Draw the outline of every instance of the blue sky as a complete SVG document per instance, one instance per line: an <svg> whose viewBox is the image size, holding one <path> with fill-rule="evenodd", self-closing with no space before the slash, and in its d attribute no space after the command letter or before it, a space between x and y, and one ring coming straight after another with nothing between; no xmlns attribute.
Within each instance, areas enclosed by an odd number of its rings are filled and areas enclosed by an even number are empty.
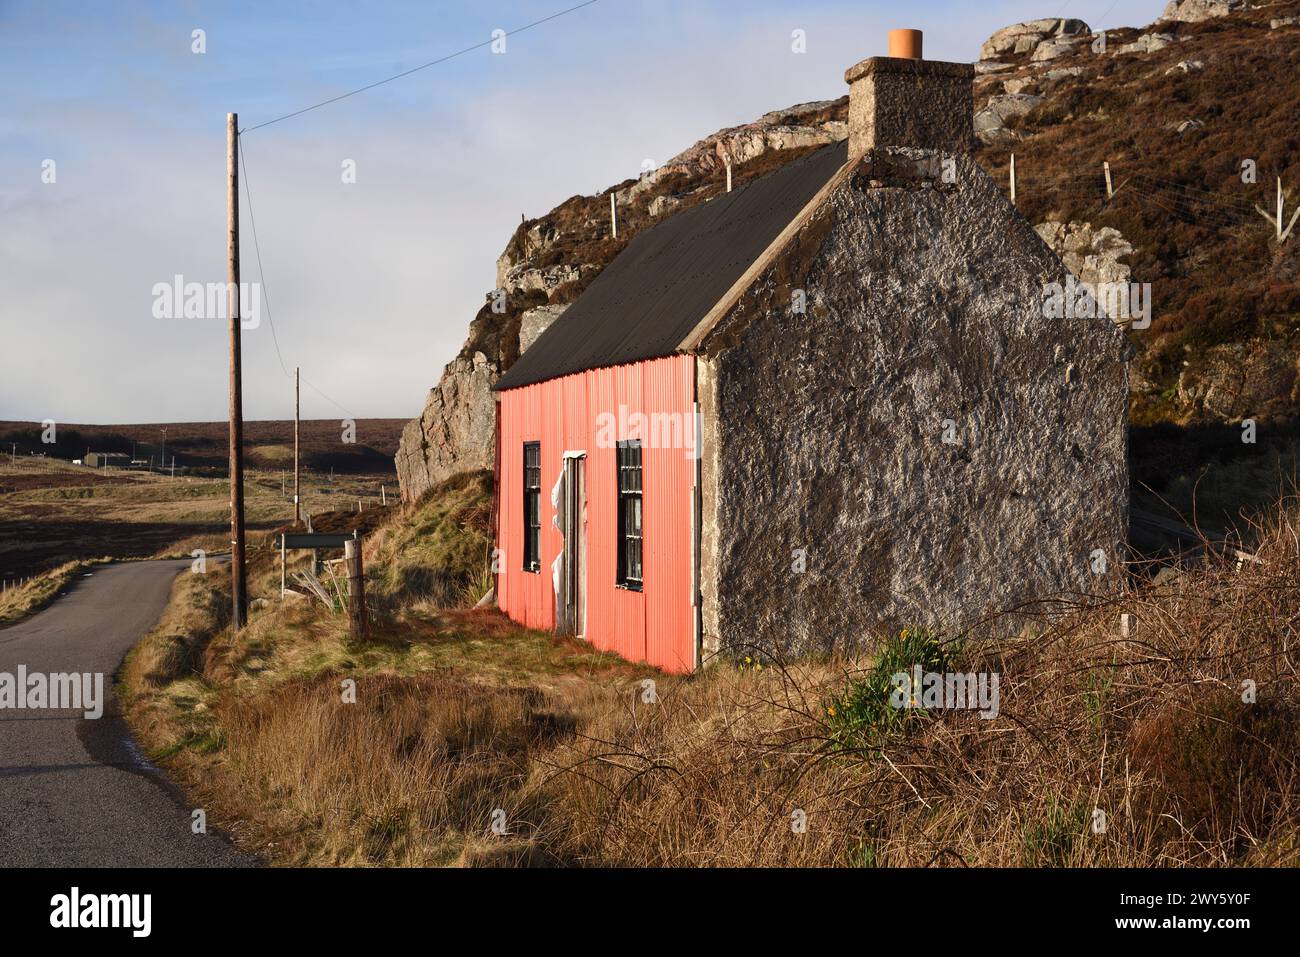
<svg viewBox="0 0 1300 957"><path fill-rule="evenodd" d="M1041 16L1079 16L1095 28L1146 24L1158 18L1164 0L989 0L985 2L713 2L709 0L601 0L593 5L508 39L503 56L481 49L306 114L245 134L244 148L280 356L321 391L304 390L304 417L415 416L495 280L495 263L521 213L537 217L575 193L592 193L637 173L645 159L660 163L713 131L795 103L840 96L846 66L884 51L885 31L901 25L925 30L927 58L970 61L988 34L1004 25ZM569 7L579 0L524 2L77 2L0 0L0 306L6 355L0 365L0 419L111 423L223 419L226 403L225 329L221 321L155 319L152 288L178 274L201 282L225 280L225 115L235 110L246 128L442 56ZM291 392L264 311L261 327L245 333L245 413L255 419L291 416ZM245 205L242 278L257 279ZM807 54L790 53L793 29L806 31ZM191 52L193 30L205 30L206 53ZM42 183L42 163L55 160L55 183ZM342 183L343 161L355 162L356 183Z"/></svg>

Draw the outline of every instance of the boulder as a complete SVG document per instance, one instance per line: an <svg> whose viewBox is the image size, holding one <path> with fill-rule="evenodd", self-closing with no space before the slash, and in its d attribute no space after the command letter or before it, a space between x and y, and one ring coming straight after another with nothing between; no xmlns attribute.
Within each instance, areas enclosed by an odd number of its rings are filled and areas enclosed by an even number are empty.
<svg viewBox="0 0 1300 957"><path fill-rule="evenodd" d="M498 288L514 291L531 292L540 291L548 294L561 285L579 280L592 271L598 271L598 267L591 264L560 264L543 269L529 267L525 263L513 267L503 276L498 277Z"/></svg>
<svg viewBox="0 0 1300 957"><path fill-rule="evenodd" d="M568 307L564 305L545 305L525 311L520 317L519 344L519 351L521 356L536 340Z"/></svg>
<svg viewBox="0 0 1300 957"><path fill-rule="evenodd" d="M1170 0L1161 17L1164 21L1193 23L1226 16L1234 12L1245 9L1246 5L1245 0Z"/></svg>
<svg viewBox="0 0 1300 957"><path fill-rule="evenodd" d="M549 250L559 236L558 230L551 224L543 220L536 223L525 232L521 242L512 241L498 259L496 268L497 288L509 288L508 275L522 264L535 258Z"/></svg>
<svg viewBox="0 0 1300 957"><path fill-rule="evenodd" d="M1021 93L1009 93L1005 95L992 97L985 108L977 113L974 118L974 126L977 136L986 143L1006 142L1015 138L1015 134L1005 128L1005 123L1008 118L1027 114L1044 100L1043 96Z"/></svg>
<svg viewBox="0 0 1300 957"><path fill-rule="evenodd" d="M1140 36L1132 43L1121 45L1115 50L1115 54L1145 54L1155 52L1171 45L1178 41L1173 35L1161 33L1148 33Z"/></svg>
<svg viewBox="0 0 1300 957"><path fill-rule="evenodd" d="M1075 78L1083 75L1084 71L1083 67L1059 67L1042 73L1042 80L1049 82L1054 82L1068 78Z"/></svg>
<svg viewBox="0 0 1300 957"><path fill-rule="evenodd" d="M1197 60L1184 60L1179 62L1165 71L1166 76L1177 73L1184 73L1184 74L1203 71L1205 65L1203 61Z"/></svg>
<svg viewBox="0 0 1300 957"><path fill-rule="evenodd" d="M1060 57L1073 54L1079 44L1079 40L1075 38L1053 38L1044 40L1036 47L1031 57L1031 62L1043 62L1053 60Z"/></svg>
<svg viewBox="0 0 1300 957"><path fill-rule="evenodd" d="M1035 51L1044 40L1049 38L1089 34L1092 30L1080 19L1044 18L1016 24L998 30L981 46L980 61L991 61L1004 54L1021 54Z"/></svg>
<svg viewBox="0 0 1300 957"><path fill-rule="evenodd" d="M1019 93L1000 96L991 98L985 108L985 112L992 112L1003 119L1015 116L1026 115L1039 105L1045 97L1039 95Z"/></svg>
<svg viewBox="0 0 1300 957"><path fill-rule="evenodd" d="M1093 284L1129 283L1132 269L1119 260L1134 253L1134 248L1117 229L1106 227L1095 229L1089 222L1071 222L1047 221L1034 227L1038 234L1081 282Z"/></svg>
<svg viewBox="0 0 1300 957"><path fill-rule="evenodd" d="M651 201L648 211L650 216L656 218L680 204L680 200L673 196L665 194L657 197Z"/></svg>

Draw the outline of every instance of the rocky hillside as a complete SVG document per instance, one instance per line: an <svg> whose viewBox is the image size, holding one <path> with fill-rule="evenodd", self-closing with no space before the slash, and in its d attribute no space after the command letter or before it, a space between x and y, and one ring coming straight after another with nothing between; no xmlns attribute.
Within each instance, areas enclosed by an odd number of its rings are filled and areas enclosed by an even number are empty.
<svg viewBox="0 0 1300 957"><path fill-rule="evenodd" d="M486 294L485 303L471 323L466 342L430 392L421 416L406 425L396 459L404 500L413 500L453 473L492 467L494 416L491 388L495 381L637 233L667 216L725 192L727 160L733 165L733 187L745 183L813 149L847 137L847 96L838 100L803 104L765 115L752 123L717 132L655 169L594 196L573 196L544 216L519 225L497 262L497 290ZM618 213L617 237L612 236L609 195L614 195Z"/></svg>
<svg viewBox="0 0 1300 957"><path fill-rule="evenodd" d="M1012 155L1017 167L1017 205L1083 280L1151 282L1154 307L1150 329L1130 331L1137 352L1131 378L1134 423L1200 426L1249 418L1290 421L1300 401L1296 356L1300 332L1299 231L1282 245L1257 207L1274 214L1278 176L1288 189L1285 220L1300 201L1293 116L1300 89L1300 0L1253 5L1239 0L1173 0L1157 24L1096 34L1080 19L1046 18L1001 29L982 46L974 91L980 164L1008 190ZM406 425L397 457L399 479L408 500L455 472L492 466L493 433L492 383L640 229L723 191L728 157L736 185L846 135L847 98L790 107L708 137L657 169L596 196L574 196L541 218L520 224L497 263L497 283L505 296L489 298L471 324L468 339L430 394L421 417ZM612 237L609 221L610 192L619 208L618 237ZM1102 166L1109 162L1114 196L1108 197Z"/></svg>

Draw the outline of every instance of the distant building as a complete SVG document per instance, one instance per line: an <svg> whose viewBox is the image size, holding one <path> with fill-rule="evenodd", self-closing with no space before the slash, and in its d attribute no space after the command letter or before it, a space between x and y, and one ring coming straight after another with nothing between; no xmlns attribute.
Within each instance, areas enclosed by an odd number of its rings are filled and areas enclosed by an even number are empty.
<svg viewBox="0 0 1300 957"><path fill-rule="evenodd" d="M129 455L122 453L91 452L84 457L84 464L89 467L96 468L110 467L123 468L131 466L131 460Z"/></svg>

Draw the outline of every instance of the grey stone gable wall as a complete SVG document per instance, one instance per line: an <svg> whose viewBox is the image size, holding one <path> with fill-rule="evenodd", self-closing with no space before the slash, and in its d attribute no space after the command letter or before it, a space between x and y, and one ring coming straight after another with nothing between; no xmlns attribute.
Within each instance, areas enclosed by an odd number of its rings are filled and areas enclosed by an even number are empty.
<svg viewBox="0 0 1300 957"><path fill-rule="evenodd" d="M1114 580L1127 530L1127 341L1107 318L1044 319L1042 284L1066 281L1067 270L968 155L952 156L955 183L943 183L941 155L914 150L872 150L701 345L699 383L704 423L702 562L704 652L745 653L754 646L793 655L858 649L885 631L920 625L953 634L973 627L1005 634L1060 606L1030 602L1097 591ZM792 292L800 288L808 298L806 315L791 312ZM1107 575L1094 575L1093 552L1105 553ZM943 442L946 419L956 443ZM980 622L1018 607L1022 613Z"/></svg>

